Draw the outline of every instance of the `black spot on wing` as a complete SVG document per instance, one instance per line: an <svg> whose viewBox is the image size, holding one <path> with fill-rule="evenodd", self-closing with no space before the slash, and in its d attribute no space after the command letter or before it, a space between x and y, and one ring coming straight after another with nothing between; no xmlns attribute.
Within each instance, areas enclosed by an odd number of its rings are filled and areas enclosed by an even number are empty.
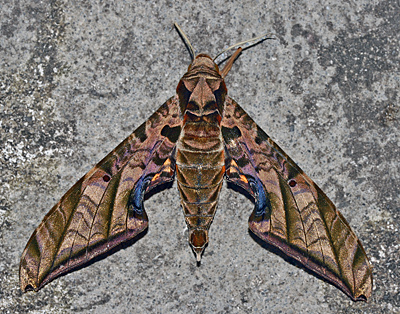
<svg viewBox="0 0 400 314"><path fill-rule="evenodd" d="M181 126L172 127L172 128L167 125L163 127L163 128L161 131L161 135L167 137L172 143L176 143L179 138L181 131Z"/></svg>
<svg viewBox="0 0 400 314"><path fill-rule="evenodd" d="M268 139L269 138L267 134L258 126L257 127L257 135L255 139L255 142L259 145L264 141Z"/></svg>
<svg viewBox="0 0 400 314"><path fill-rule="evenodd" d="M182 80L180 80L180 81L177 88L177 92L179 99L179 104L181 111L182 114L185 113L186 109L191 93L186 87Z"/></svg>
<svg viewBox="0 0 400 314"><path fill-rule="evenodd" d="M146 130L146 123L143 123L140 127L139 126L137 130L136 128L135 135L138 139L139 137L140 142L142 142L142 143L147 139Z"/></svg>
<svg viewBox="0 0 400 314"><path fill-rule="evenodd" d="M229 128L222 126L221 130L225 143L228 144L232 141L242 136L242 134L240 130L237 126L232 127L234 128Z"/></svg>
<svg viewBox="0 0 400 314"><path fill-rule="evenodd" d="M223 80L220 85L219 89L214 91L214 96L215 96L218 108L220 114L222 114L224 106L225 101L225 97L227 93L227 89L225 84Z"/></svg>
<svg viewBox="0 0 400 314"><path fill-rule="evenodd" d="M250 160L246 157L248 156L243 155L243 156L237 159L236 162L239 168L243 168L249 164L250 162Z"/></svg>

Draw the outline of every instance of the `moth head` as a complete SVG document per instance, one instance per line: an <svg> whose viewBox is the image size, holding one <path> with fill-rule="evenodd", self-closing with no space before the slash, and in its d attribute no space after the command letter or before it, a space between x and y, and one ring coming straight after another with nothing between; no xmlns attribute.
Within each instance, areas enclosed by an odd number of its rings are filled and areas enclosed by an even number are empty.
<svg viewBox="0 0 400 314"><path fill-rule="evenodd" d="M181 112L183 115L190 114L198 117L207 116L211 114L217 114L222 116L227 89L223 78L217 65L212 59L211 57L205 54L198 54L188 68L188 70L181 79L177 87L177 92L179 99Z"/></svg>
<svg viewBox="0 0 400 314"><path fill-rule="evenodd" d="M239 56L243 49L239 46L247 44L250 46L250 43L255 41L259 43L266 39L267 34L238 43L222 51L214 59L205 54L200 54L195 57L195 51L186 35L176 22L174 25L189 51L192 59L192 61L187 71L180 81L177 87L177 92L179 99L181 112L182 116L190 117L196 120L201 120L212 114L217 114L222 118L225 99L227 91L224 79L230 70L236 58ZM237 48L235 52L227 59L224 68L220 71L215 61L217 58L233 48Z"/></svg>

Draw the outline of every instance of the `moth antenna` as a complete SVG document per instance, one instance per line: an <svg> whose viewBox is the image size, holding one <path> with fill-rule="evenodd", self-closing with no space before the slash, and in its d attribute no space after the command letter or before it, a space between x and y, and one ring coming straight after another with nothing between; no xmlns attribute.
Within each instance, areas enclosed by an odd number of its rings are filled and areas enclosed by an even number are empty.
<svg viewBox="0 0 400 314"><path fill-rule="evenodd" d="M187 47L191 56L192 61L194 60L195 56L195 52L188 38L184 32L176 22L175 21L174 25L182 39L184 40L185 44Z"/></svg>
<svg viewBox="0 0 400 314"><path fill-rule="evenodd" d="M243 47L238 48L236 52L228 59L228 62L222 71L223 75L222 75L224 78L231 68L233 64L233 61L237 58L241 51L247 49L268 39L277 39L273 37L270 36L276 36L275 34L271 33L266 33L262 35L257 37L256 37L240 42L237 43L225 49L216 55L213 59L214 63L215 61L220 56L226 52L230 50L239 46L246 45ZM225 59L220 62L227 60Z"/></svg>
<svg viewBox="0 0 400 314"><path fill-rule="evenodd" d="M240 46L235 52L228 60L226 64L221 72L222 79L223 77L224 79L232 67L234 62L239 55L242 51L243 50Z"/></svg>

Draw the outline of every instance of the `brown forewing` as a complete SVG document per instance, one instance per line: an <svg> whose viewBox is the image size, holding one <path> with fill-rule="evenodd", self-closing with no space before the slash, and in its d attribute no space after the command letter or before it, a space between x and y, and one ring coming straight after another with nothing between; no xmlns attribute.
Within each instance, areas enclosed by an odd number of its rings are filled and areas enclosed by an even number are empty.
<svg viewBox="0 0 400 314"><path fill-rule="evenodd" d="M233 99L227 98L225 109L225 114L222 121L222 132L224 137L226 152L226 179L246 190L255 200L256 206L249 220L249 229L262 240L276 247L299 262L312 271L317 273L349 295L354 300L364 300L370 297L372 288L372 270L365 252L360 242L346 221L328 198L319 188L255 123Z"/></svg>
<svg viewBox="0 0 400 314"><path fill-rule="evenodd" d="M181 122L177 97L173 97L162 106L143 124L73 186L49 212L32 235L21 257L20 270L20 282L22 290L32 289L37 290L56 277L78 266L86 263L95 257L128 240L133 238L147 228L148 220L142 204L144 194L155 186L173 180L175 171L175 147L181 127Z"/></svg>

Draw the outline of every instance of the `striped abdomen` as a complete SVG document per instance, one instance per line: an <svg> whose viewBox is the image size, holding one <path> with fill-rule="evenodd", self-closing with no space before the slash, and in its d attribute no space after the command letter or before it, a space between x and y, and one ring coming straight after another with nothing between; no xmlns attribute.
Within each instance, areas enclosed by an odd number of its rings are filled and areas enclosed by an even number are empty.
<svg viewBox="0 0 400 314"><path fill-rule="evenodd" d="M179 140L177 146L177 154L176 161L177 169L176 173L178 186L181 196L181 201L184 213L185 219L189 229L189 242L196 253L198 261L204 248L208 241L208 231L212 222L216 209L219 194L222 184L225 169L224 164L224 148L219 124L217 120L206 121L199 119L201 121L189 121L184 126Z"/></svg>

